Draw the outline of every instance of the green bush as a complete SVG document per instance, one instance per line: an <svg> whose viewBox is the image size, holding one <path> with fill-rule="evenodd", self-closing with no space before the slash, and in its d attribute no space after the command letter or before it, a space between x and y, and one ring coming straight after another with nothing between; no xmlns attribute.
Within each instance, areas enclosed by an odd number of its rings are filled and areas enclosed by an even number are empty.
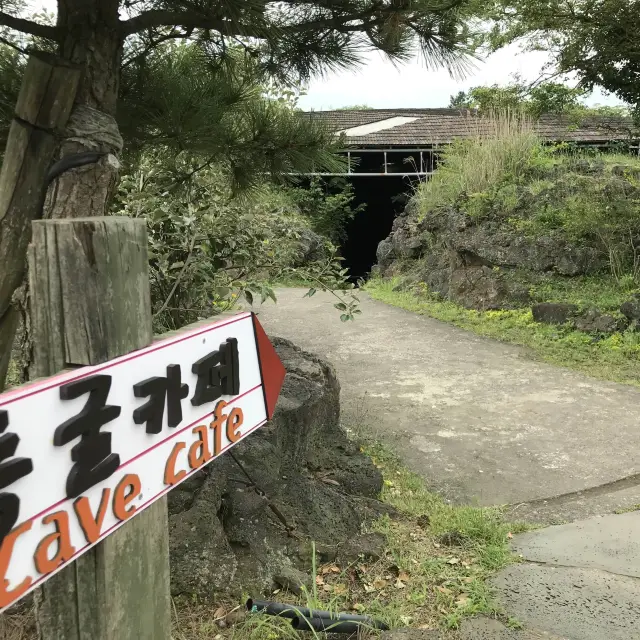
<svg viewBox="0 0 640 640"><path fill-rule="evenodd" d="M287 193L281 189L265 186L240 198L232 198L228 177L219 167L211 166L195 171L199 162L185 155L172 158L156 156L145 156L135 171L123 177L115 205L115 213L147 219L149 237L151 290L155 332L173 330L231 308L242 297L249 301L275 299L271 283L295 278L312 284L314 288L337 290L350 289L333 246L327 239L323 258L301 265L301 247L310 225ZM355 299L340 300L340 311L351 320L357 305Z"/></svg>
<svg viewBox="0 0 640 640"><path fill-rule="evenodd" d="M326 181L319 178L313 178L308 186L287 189L287 195L298 208L313 230L336 244L343 242L347 236L346 227L356 214L364 210L365 205L353 206L353 201L355 197L353 186L343 178L333 178Z"/></svg>

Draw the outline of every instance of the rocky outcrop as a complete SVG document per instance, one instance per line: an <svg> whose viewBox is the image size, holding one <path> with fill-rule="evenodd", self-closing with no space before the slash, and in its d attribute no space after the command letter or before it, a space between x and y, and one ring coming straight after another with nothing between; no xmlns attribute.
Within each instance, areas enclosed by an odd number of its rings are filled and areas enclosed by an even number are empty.
<svg viewBox="0 0 640 640"><path fill-rule="evenodd" d="M623 304L620 309L621 314L627 319L630 324L636 328L640 327L640 294L634 294L631 299Z"/></svg>
<svg viewBox="0 0 640 640"><path fill-rule="evenodd" d="M303 570L309 570L312 540L323 550L338 552L343 544L359 536L366 511L374 508L383 483L380 472L346 437L339 420L339 384L334 371L329 364L299 349L287 341L274 338L277 351L288 372L275 416L271 422L231 451L243 467L238 466L230 454L224 455L169 494L172 593L209 598L224 593L263 593L288 580L286 587L304 583Z"/></svg>
<svg viewBox="0 0 640 640"><path fill-rule="evenodd" d="M530 285L551 274L568 277L595 273L603 269L604 260L597 248L572 244L559 234L533 238L524 235L503 222L492 220L476 220L460 209L446 207L429 213L422 219L415 215L404 215L395 220L392 234L378 246L378 272L385 276L409 273L409 280L424 282L431 291L469 308L481 310L512 308L528 303Z"/></svg>
<svg viewBox="0 0 640 640"><path fill-rule="evenodd" d="M623 331L629 324L627 320L623 318L617 318L610 314L604 313L594 307L590 307L580 314L573 322L575 328L581 331L589 333L600 333L611 334L619 331Z"/></svg>
<svg viewBox="0 0 640 640"><path fill-rule="evenodd" d="M640 165L630 158L628 164L614 164L608 159L567 156L533 163L516 176L506 173L490 184L478 185L461 169L460 184L445 188L443 181L420 187L402 215L394 221L391 234L379 246L374 274L398 279L397 288L448 299L467 308L481 311L529 307L548 291L555 290L550 296L553 301L571 279L587 276L606 277L613 272L628 284L637 278L637 256L640 245L640 223L637 213L640 209ZM578 310L533 308L534 314L552 315L548 321L554 324L567 324L570 315L574 328L591 333L610 333L640 326L640 297L635 297L620 308L589 309L587 300L581 303ZM456 175L446 174L449 179L456 181Z"/></svg>
<svg viewBox="0 0 640 640"><path fill-rule="evenodd" d="M564 303L543 303L532 306L532 313L533 317L536 322L549 324L562 325L567 323L578 314L579 309L577 305Z"/></svg>
<svg viewBox="0 0 640 640"><path fill-rule="evenodd" d="M581 310L577 305L562 303L545 303L534 305L532 309L532 314L535 321L541 323L560 325L566 324L582 332L596 334L610 334L625 330L630 326L634 314L636 299L622 305L620 317L605 313L594 307ZM625 317L624 309L632 318Z"/></svg>

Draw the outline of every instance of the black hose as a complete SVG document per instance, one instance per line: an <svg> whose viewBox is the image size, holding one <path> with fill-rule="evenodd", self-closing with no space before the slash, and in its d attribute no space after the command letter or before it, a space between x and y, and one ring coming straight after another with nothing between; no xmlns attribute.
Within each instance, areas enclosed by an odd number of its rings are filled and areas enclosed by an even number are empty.
<svg viewBox="0 0 640 640"><path fill-rule="evenodd" d="M351 634L356 633L365 626L361 623L353 621L341 621L333 619L316 617L312 618L294 617L291 622L293 628L299 631L327 631L338 634Z"/></svg>
<svg viewBox="0 0 640 640"><path fill-rule="evenodd" d="M306 608L293 605L277 603L273 602L249 599L246 604L247 610L252 613L262 613L267 615L284 617L292 619L296 617L312 617L312 611ZM315 612L316 614L325 613L331 615L327 612Z"/></svg>
<svg viewBox="0 0 640 640"><path fill-rule="evenodd" d="M67 171L75 168L79 168L87 165L97 163L100 159L108 154L104 152L84 152L82 153L72 154L64 157L50 167L46 180L47 186L58 177Z"/></svg>
<svg viewBox="0 0 640 640"><path fill-rule="evenodd" d="M357 615L353 615L345 613L333 613L328 611L314 610L294 605L275 603L275 602L255 600L249 599L246 604L248 611L254 613L263 613L268 615L277 616L293 619L315 620L316 619L325 620L328 625L345 622L354 623L358 628L362 626L380 630L388 630L389 628L385 623L373 619L368 616Z"/></svg>

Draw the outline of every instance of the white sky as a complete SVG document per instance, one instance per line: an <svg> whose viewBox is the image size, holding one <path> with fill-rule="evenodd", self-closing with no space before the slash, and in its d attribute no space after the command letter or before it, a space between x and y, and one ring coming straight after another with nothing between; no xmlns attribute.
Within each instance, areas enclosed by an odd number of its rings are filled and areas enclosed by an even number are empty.
<svg viewBox="0 0 640 640"><path fill-rule="evenodd" d="M434 71L425 67L424 63L418 60L398 66L393 65L376 52L368 54L365 65L355 71L332 74L325 78L312 81L300 101L299 106L304 109L330 109L359 104L363 104L373 108L401 108L446 107L449 103L450 96L474 86L498 84L508 84L516 72L529 82L538 78L547 59L545 53L522 53L517 46L510 46L489 57L486 61L477 63L477 68L462 81L452 79L446 70ZM616 98L597 91L587 100L588 104L621 104ZM32 9L56 12L57 0L31 0Z"/></svg>
<svg viewBox="0 0 640 640"><path fill-rule="evenodd" d="M471 71L464 80L454 80L446 70L434 71L426 67L424 62L418 60L396 67L377 53L372 53L368 56L366 65L357 71L333 74L325 79L311 82L306 95L301 98L300 106L305 109L329 109L358 104L363 104L375 108L396 108L447 107L451 95L475 86L508 84L517 73L526 81L534 81L538 79L548 58L544 52L523 52L516 46L512 45L490 56L483 62L476 62L476 69ZM597 90L587 101L590 105L603 104L611 105L622 104L614 97Z"/></svg>

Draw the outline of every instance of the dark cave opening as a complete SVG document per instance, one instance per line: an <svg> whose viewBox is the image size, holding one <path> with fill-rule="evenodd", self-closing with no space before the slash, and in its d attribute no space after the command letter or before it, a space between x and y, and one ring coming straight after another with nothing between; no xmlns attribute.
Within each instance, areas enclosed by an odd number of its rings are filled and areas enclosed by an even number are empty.
<svg viewBox="0 0 640 640"><path fill-rule="evenodd" d="M390 235L394 219L404 210L412 188L411 180L407 177L399 176L373 176L348 178L355 192L354 207L365 204L364 210L356 215L347 227L347 238L341 246L341 253L344 260L344 268L349 268L349 277L353 282L368 278L372 268L377 263L376 254L378 244Z"/></svg>
<svg viewBox="0 0 640 640"><path fill-rule="evenodd" d="M346 228L347 238L343 243L341 249L345 268L349 269L349 277L354 283L361 279L367 279L377 260L376 254L379 243L390 235L394 219L403 211L419 180L425 180L434 167L434 155L432 150L419 150L407 148L384 149L354 150L350 152L349 164L351 172L359 174L349 176L349 180L354 190L354 206L365 204L364 210L356 215Z"/></svg>
<svg viewBox="0 0 640 640"><path fill-rule="evenodd" d="M363 210L357 213L344 229L346 237L340 244L339 251L351 282L355 284L360 280L367 280L377 261L377 249L379 244L390 235L395 218L402 213L419 182L428 179L435 166L434 153L432 149L397 148L393 149L372 148L349 150L348 173L340 174L340 178L335 179L336 174L329 174L320 180L329 193L335 193L343 187L345 181L352 186L354 198L350 205L354 210L363 205ZM301 185L308 187L312 179L302 180Z"/></svg>

